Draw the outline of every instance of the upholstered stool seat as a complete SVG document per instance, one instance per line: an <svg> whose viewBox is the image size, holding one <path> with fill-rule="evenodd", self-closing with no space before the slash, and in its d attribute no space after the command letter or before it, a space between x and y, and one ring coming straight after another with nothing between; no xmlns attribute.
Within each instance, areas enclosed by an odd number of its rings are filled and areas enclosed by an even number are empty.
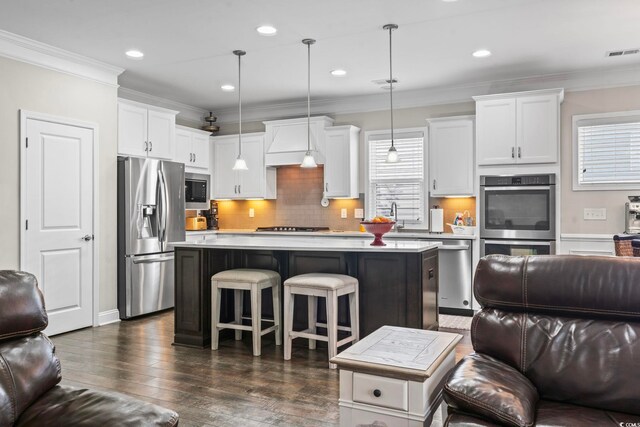
<svg viewBox="0 0 640 427"><path fill-rule="evenodd" d="M358 280L350 276L340 274L318 273L309 273L291 277L284 282L284 300L285 312L284 327L285 349L284 360L290 360L292 340L296 338L305 338L309 340L309 349L316 349L316 340L326 341L328 345L329 360L335 356L339 347L350 342L356 343L359 338L359 323ZM293 331L294 301L294 295L306 295L308 300L308 329L301 331ZM350 327L338 327L338 297L348 295L349 301ZM327 324L317 323L317 297L326 298ZM350 331L350 336L338 341L338 330ZM315 332L318 326L327 328L327 336L319 335ZM335 364L329 363L330 368L335 369Z"/></svg>
<svg viewBox="0 0 640 427"><path fill-rule="evenodd" d="M253 351L253 356L261 356L261 336L275 331L276 345L281 345L280 294L281 277L277 272L259 269L233 269L220 272L212 276L212 328L211 349L218 350L219 331L223 329L235 329L235 340L242 340L242 330L252 331ZM234 289L234 315L235 321L231 323L220 323L220 305L222 289ZM272 296L274 317L272 326L262 329L262 290L272 288ZM251 303L251 326L246 326L242 324L243 295L245 290L250 291Z"/></svg>

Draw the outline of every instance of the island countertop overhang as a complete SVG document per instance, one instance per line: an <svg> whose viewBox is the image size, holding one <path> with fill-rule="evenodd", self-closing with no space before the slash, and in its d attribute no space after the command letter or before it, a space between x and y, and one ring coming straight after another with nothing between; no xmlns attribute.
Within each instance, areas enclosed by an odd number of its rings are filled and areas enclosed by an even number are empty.
<svg viewBox="0 0 640 427"><path fill-rule="evenodd" d="M353 239L337 239L328 237L302 236L298 237L278 236L252 236L248 237L228 236L193 242L175 242L171 244L175 247L183 248L214 249L238 249L261 250L311 251L344 252L371 252L394 253L420 253L441 247L442 243L438 241L408 240L397 241L391 240L386 241L386 246L370 246L372 238Z"/></svg>

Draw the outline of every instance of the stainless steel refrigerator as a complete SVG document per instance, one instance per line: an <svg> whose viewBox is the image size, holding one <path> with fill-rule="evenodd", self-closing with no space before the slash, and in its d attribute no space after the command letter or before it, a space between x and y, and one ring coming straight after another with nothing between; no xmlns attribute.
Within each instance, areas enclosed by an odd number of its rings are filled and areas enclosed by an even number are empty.
<svg viewBox="0 0 640 427"><path fill-rule="evenodd" d="M174 254L171 242L185 241L184 164L161 160L131 157L118 157L118 307L121 319L125 319L169 308L174 306Z"/></svg>

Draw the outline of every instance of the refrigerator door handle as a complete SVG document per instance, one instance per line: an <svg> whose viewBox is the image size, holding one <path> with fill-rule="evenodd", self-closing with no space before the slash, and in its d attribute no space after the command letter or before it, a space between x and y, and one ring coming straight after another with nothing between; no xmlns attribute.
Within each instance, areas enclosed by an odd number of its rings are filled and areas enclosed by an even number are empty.
<svg viewBox="0 0 640 427"><path fill-rule="evenodd" d="M141 256L136 256L132 257L133 264L148 264L160 262L168 262L174 260L174 254L172 253L168 255L154 255L139 257Z"/></svg>
<svg viewBox="0 0 640 427"><path fill-rule="evenodd" d="M158 239L160 243L161 250L165 250L164 244L166 243L167 210L167 189L165 177L163 172L160 167L158 170L158 175L160 187L160 198L159 202L160 206L159 213L160 215L158 227Z"/></svg>

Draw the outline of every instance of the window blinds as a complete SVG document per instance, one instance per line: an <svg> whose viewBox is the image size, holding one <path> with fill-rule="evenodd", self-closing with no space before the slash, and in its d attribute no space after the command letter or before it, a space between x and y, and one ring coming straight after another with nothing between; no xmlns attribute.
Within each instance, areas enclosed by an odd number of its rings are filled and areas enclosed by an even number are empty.
<svg viewBox="0 0 640 427"><path fill-rule="evenodd" d="M418 132L410 134L402 134L395 138L394 144L398 152L400 160L398 163L386 163L387 153L391 143L389 136L379 137L373 137L369 139L369 193L368 197L369 211L379 215L389 216L391 203L395 201L398 207L398 220L408 223L416 223L423 222L425 218L424 173L424 138L422 133Z"/></svg>
<svg viewBox="0 0 640 427"><path fill-rule="evenodd" d="M600 124L591 125L578 123L578 176L580 184L640 183L640 121L633 122Z"/></svg>

